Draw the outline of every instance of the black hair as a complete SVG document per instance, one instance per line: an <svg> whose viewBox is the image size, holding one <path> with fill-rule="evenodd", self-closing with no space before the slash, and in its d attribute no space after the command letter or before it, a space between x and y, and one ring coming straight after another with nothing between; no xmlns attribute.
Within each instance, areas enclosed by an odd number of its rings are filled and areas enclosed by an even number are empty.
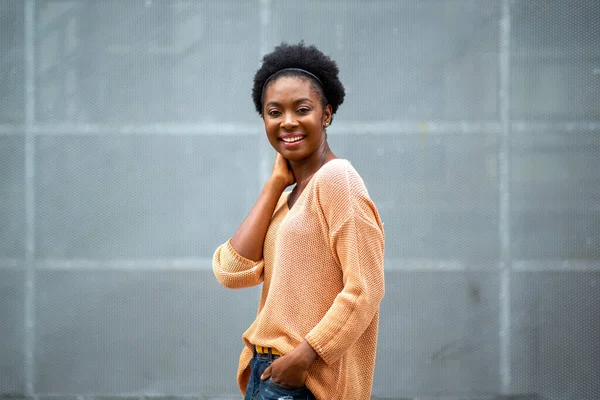
<svg viewBox="0 0 600 400"><path fill-rule="evenodd" d="M345 89L338 77L339 72L336 62L312 45L306 46L303 41L294 45L283 43L275 47L274 51L264 56L262 65L255 74L252 92L252 96L256 110L261 117L263 116L263 100L264 92L269 84L275 80L270 78L276 78L280 76L299 76L310 80L313 86L321 95L323 106L330 104L332 108L332 117L343 102L345 95ZM309 75L296 70L289 70L277 72L287 68L296 68L308 71L317 77L320 83Z"/></svg>

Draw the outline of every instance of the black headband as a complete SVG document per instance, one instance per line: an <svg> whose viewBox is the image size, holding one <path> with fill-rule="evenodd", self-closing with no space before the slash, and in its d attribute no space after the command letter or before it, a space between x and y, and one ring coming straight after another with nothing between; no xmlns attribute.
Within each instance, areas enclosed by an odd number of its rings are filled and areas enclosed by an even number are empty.
<svg viewBox="0 0 600 400"><path fill-rule="evenodd" d="M299 68L286 68L277 71L268 77L264 83L262 92L264 93L264 91L267 85L274 77L282 72L287 71L294 71L302 73L307 75L315 79L319 84L322 88L324 87L321 81L317 76L310 72L306 70Z"/></svg>

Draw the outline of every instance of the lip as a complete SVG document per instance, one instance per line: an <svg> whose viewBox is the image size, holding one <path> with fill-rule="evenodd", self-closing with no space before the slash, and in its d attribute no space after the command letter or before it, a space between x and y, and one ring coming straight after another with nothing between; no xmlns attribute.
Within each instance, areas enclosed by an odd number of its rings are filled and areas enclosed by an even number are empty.
<svg viewBox="0 0 600 400"><path fill-rule="evenodd" d="M300 133L302 132L294 132L292 133L285 133L280 135L279 138L280 139L287 138L291 138L301 136L303 137L307 135Z"/></svg>
<svg viewBox="0 0 600 400"><path fill-rule="evenodd" d="M279 137L279 139L285 148L290 149L292 149L300 146L305 138L306 136L307 135L297 134L284 134ZM286 138L299 137L300 135L301 139L297 141L290 143L284 141L283 139Z"/></svg>

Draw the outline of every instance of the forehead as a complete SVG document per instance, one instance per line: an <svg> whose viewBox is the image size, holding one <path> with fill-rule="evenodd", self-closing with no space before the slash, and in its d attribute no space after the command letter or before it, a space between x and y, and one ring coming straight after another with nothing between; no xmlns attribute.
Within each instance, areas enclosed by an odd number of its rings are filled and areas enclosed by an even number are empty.
<svg viewBox="0 0 600 400"><path fill-rule="evenodd" d="M286 100L293 101L298 98L308 98L315 102L319 101L319 94L309 78L298 76L281 76L268 85L264 95L264 104L270 101L275 101L282 102Z"/></svg>

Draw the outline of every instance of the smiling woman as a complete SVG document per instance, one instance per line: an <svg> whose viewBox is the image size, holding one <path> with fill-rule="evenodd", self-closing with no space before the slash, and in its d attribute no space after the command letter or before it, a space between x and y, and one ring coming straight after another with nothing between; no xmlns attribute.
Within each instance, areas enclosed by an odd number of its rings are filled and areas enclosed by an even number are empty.
<svg viewBox="0 0 600 400"><path fill-rule="evenodd" d="M276 154L273 170L251 211L231 239L217 248L213 258L213 270L218 281L227 288L240 288L263 284L258 312L254 321L243 335L244 347L239 361L238 384L246 399L370 399L374 371L380 303L384 294L383 258L384 254L384 238L383 225L361 177L348 161L336 157L328 145L326 130L344 97L344 88L338 78L338 69L335 62L314 47L301 44L295 45L282 44L264 58L254 80L253 98L257 111L264 121L265 133ZM292 192L283 192L289 185L294 185Z"/></svg>
<svg viewBox="0 0 600 400"><path fill-rule="evenodd" d="M320 95L313 87L309 79L291 76L282 76L270 84L265 93L265 103L263 116L266 134L270 143L276 151L289 161L297 183L291 196L295 198L304 187L314 172L322 165L334 157L326 141L325 129L329 124L332 114L330 105L322 106Z"/></svg>

